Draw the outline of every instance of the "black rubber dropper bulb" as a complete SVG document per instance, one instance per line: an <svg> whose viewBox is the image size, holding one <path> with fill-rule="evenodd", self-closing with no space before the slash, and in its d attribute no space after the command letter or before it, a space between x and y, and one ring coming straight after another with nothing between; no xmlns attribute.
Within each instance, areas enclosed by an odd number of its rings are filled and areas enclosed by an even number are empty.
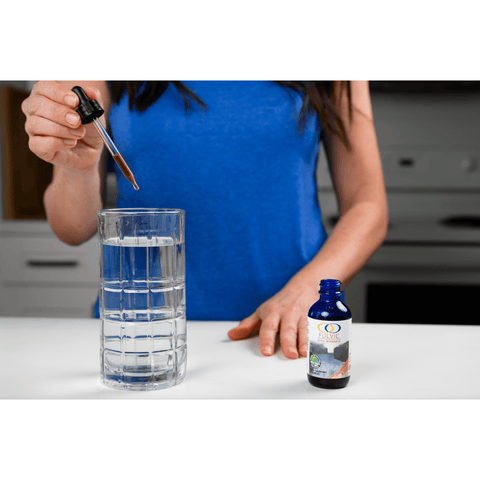
<svg viewBox="0 0 480 480"><path fill-rule="evenodd" d="M81 123L85 125L104 114L104 111L97 100L93 99L89 99L82 87L76 86L71 89L79 98L79 107L77 108L77 112L81 118Z"/></svg>

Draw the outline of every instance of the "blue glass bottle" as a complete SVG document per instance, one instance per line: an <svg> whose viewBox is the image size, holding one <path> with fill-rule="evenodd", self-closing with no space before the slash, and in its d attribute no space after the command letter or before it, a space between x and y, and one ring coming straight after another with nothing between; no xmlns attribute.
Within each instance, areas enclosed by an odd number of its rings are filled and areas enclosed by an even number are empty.
<svg viewBox="0 0 480 480"><path fill-rule="evenodd" d="M312 305L308 313L308 365L307 377L310 384L320 388L343 388L349 383L351 366L350 357L350 344L352 317L349 308L341 301L341 282L334 279L325 279L320 281L320 299Z"/></svg>

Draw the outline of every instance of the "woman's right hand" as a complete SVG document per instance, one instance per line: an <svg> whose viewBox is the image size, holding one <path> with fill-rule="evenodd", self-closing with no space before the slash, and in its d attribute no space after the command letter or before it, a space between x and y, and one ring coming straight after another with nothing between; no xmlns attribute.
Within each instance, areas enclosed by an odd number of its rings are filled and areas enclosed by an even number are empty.
<svg viewBox="0 0 480 480"><path fill-rule="evenodd" d="M76 112L79 103L78 96L67 87L58 82L42 81L35 84L30 95L22 104L22 110L26 116L25 129L29 137L29 147L31 151L43 160L57 166L75 171L87 171L97 166L100 160L103 142L93 124L82 126L80 117ZM98 89L84 86L84 90L90 99L96 99L102 105L101 93Z"/></svg>

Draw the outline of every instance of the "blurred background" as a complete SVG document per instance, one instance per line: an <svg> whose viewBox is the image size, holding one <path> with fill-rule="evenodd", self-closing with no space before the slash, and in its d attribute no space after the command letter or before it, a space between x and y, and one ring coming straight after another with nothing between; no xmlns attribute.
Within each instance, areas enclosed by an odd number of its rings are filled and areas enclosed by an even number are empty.
<svg viewBox="0 0 480 480"><path fill-rule="evenodd" d="M385 242L346 289L345 300L352 310L354 322L480 325L480 317L474 301L480 290L480 95L480 81L371 81L370 86L375 123L383 166L389 204L390 226ZM0 179L0 316L67 317L91 317L98 289L98 249L96 236L81 246L71 247L60 242L51 231L46 219L42 199L44 190L51 180L52 167L28 151L28 135L24 131L25 117L20 107L35 82L9 81L0 83L0 148L2 165ZM331 231L338 217L338 210L324 153L321 148L317 170L318 194L326 229ZM106 208L115 207L116 185L114 173L107 173Z"/></svg>

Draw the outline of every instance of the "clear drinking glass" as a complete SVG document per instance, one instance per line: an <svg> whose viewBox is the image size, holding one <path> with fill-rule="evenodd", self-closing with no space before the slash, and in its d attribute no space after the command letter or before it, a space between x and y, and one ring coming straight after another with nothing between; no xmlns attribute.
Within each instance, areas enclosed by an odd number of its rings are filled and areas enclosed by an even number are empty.
<svg viewBox="0 0 480 480"><path fill-rule="evenodd" d="M150 390L166 388L180 383L185 378L187 353L186 333L184 211L179 209L135 208L102 210L98 212L100 279L101 355L101 380L105 385L116 388L135 390Z"/></svg>

